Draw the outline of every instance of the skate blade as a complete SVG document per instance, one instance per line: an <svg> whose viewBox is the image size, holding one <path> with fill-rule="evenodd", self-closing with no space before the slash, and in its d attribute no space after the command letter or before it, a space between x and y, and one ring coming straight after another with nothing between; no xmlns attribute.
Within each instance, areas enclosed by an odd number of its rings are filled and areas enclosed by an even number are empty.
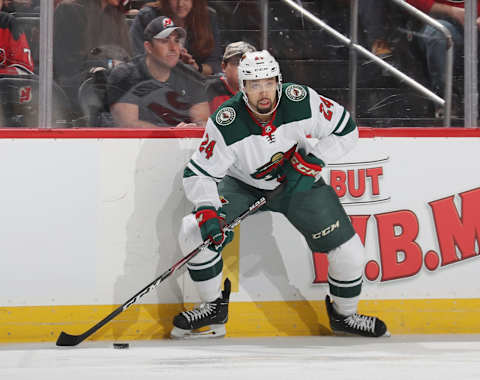
<svg viewBox="0 0 480 380"><path fill-rule="evenodd" d="M226 332L225 325L221 324L219 325L211 325L205 330L201 329L195 330L186 330L175 327L172 330L170 334L171 339L202 339L221 338L225 336Z"/></svg>
<svg viewBox="0 0 480 380"><path fill-rule="evenodd" d="M335 336L350 337L354 337L371 338L369 337L363 336L358 334L350 333L344 331L338 330L333 330L332 328L332 331ZM371 337L374 338L384 338L391 337L391 333L387 330L383 335L376 337Z"/></svg>

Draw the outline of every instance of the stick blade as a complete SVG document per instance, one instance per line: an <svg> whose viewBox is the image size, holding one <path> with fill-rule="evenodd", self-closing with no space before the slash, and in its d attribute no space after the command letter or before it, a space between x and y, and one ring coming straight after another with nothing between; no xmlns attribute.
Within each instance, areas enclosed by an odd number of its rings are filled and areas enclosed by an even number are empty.
<svg viewBox="0 0 480 380"><path fill-rule="evenodd" d="M75 346L77 345L84 340L83 335L71 335L62 331L58 338L57 337L56 345L59 346Z"/></svg>

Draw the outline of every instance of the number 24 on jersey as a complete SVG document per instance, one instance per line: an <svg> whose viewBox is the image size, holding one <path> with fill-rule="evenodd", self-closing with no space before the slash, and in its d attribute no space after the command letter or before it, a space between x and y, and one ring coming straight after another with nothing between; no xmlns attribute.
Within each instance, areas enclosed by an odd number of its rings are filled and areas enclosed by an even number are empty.
<svg viewBox="0 0 480 380"><path fill-rule="evenodd" d="M206 159L209 159L213 154L213 152L216 142L215 140L210 140L208 134L205 134L205 138L201 143L199 149L200 152L204 152L206 156Z"/></svg>
<svg viewBox="0 0 480 380"><path fill-rule="evenodd" d="M321 102L319 108L321 113L322 113L326 120L331 121L333 113L329 108L333 107L333 103L321 96L320 95Z"/></svg>

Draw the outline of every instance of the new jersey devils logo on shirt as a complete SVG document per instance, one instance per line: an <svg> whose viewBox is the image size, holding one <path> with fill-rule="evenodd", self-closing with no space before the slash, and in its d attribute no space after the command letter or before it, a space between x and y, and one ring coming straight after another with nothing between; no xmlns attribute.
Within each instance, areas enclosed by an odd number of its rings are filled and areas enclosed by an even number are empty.
<svg viewBox="0 0 480 380"><path fill-rule="evenodd" d="M30 87L21 87L19 90L19 103L21 103L22 104L31 102L32 98L32 88Z"/></svg>

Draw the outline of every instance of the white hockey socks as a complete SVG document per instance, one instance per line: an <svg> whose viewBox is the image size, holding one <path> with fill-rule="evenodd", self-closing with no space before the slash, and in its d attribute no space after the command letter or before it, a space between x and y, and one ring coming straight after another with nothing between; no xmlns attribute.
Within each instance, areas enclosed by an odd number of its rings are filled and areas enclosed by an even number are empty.
<svg viewBox="0 0 480 380"><path fill-rule="evenodd" d="M363 277L362 278L364 263L364 248L357 233L351 239L338 247L328 252L328 280L333 306L336 312L342 315L350 315L356 313L360 297Z"/></svg>
<svg viewBox="0 0 480 380"><path fill-rule="evenodd" d="M223 261L221 253L207 248L204 249L188 262L187 266L190 276L194 283L201 300L204 302L211 302L222 296L221 295ZM188 254L196 247L202 243L202 239L199 227L194 215L190 214L183 218L179 234L179 245L184 255Z"/></svg>

